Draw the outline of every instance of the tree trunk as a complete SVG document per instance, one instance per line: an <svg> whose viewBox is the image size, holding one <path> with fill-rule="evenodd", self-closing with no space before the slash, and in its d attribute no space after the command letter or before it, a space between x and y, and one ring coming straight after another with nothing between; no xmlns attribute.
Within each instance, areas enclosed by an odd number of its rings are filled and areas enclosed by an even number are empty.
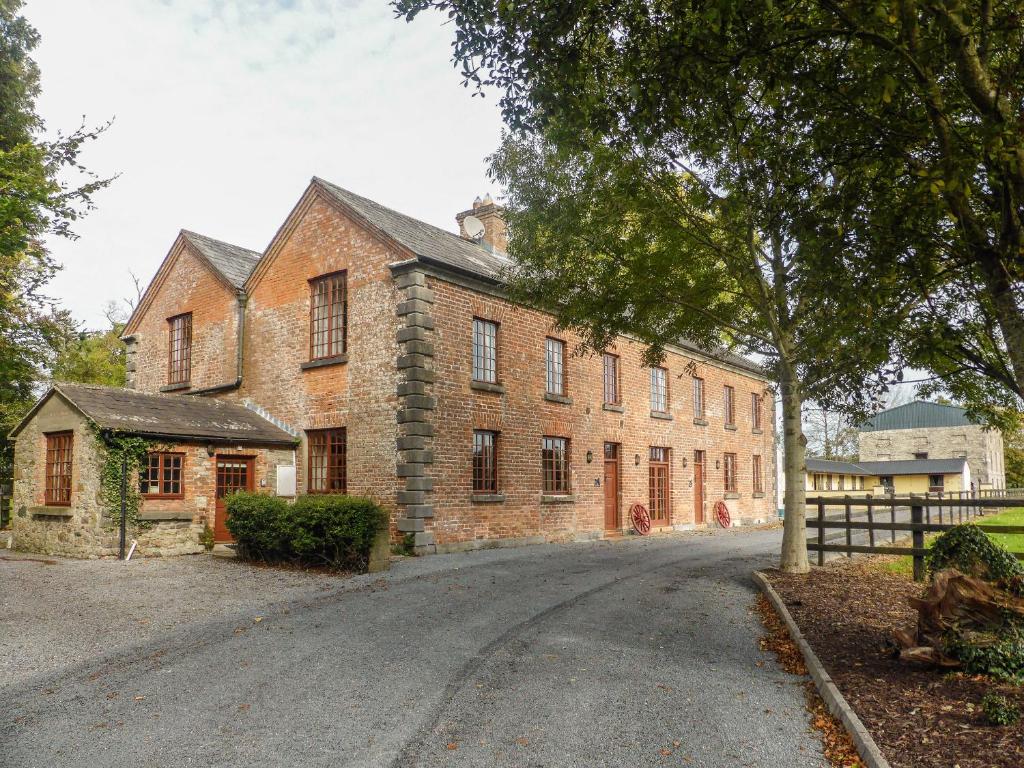
<svg viewBox="0 0 1024 768"><path fill-rule="evenodd" d="M805 480L806 464L805 457L806 441L801 426L802 394L791 367L783 363L780 383L783 419L784 481L785 485L784 504L785 516L780 565L782 571L793 573L807 573L809 569L806 541L806 497Z"/></svg>

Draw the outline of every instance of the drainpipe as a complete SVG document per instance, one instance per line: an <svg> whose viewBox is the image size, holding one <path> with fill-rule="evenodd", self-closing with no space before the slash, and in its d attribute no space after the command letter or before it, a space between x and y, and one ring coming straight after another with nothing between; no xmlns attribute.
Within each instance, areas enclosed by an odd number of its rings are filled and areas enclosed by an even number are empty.
<svg viewBox="0 0 1024 768"><path fill-rule="evenodd" d="M127 470L128 466L127 455L122 452L122 461L120 489L120 513L119 536L119 559L125 560L126 534L127 510Z"/></svg>
<svg viewBox="0 0 1024 768"><path fill-rule="evenodd" d="M235 390L241 386L243 370L243 355L245 332L245 314L247 303L247 296L243 291L239 291L236 296L237 304L237 323L236 378L233 382L200 389L190 390L187 394L199 396Z"/></svg>

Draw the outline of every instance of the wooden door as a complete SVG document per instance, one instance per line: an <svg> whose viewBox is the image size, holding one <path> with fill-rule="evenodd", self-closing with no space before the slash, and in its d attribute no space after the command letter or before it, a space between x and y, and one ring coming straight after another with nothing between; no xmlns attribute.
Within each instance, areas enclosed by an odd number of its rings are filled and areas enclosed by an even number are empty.
<svg viewBox="0 0 1024 768"><path fill-rule="evenodd" d="M214 538L216 542L231 542L233 539L226 525L227 516L224 498L238 491L252 491L254 487L253 459L250 457L216 456L216 509L214 531Z"/></svg>
<svg viewBox="0 0 1024 768"><path fill-rule="evenodd" d="M652 524L656 526L668 526L670 522L669 458L669 448L651 447L649 458L649 484L650 512Z"/></svg>
<svg viewBox="0 0 1024 768"><path fill-rule="evenodd" d="M604 443L604 496L605 530L617 530L621 528L619 509L620 466L619 445L614 443Z"/></svg>
<svg viewBox="0 0 1024 768"><path fill-rule="evenodd" d="M705 520L704 508L705 504L705 489L704 480L705 458L705 452L699 450L694 453L694 520L695 524L703 524Z"/></svg>

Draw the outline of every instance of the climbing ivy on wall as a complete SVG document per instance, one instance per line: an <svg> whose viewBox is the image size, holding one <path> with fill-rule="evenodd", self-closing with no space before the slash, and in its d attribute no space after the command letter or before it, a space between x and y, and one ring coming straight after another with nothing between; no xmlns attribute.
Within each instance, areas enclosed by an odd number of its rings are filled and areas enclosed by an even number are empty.
<svg viewBox="0 0 1024 768"><path fill-rule="evenodd" d="M115 433L103 433L95 431L97 446L97 452L100 459L100 480L99 499L108 522L113 525L119 525L120 517L122 466L127 459L126 506L127 527L146 527L146 523L140 523L138 516L142 500L139 484L140 473L149 452L154 449L154 444L143 438Z"/></svg>

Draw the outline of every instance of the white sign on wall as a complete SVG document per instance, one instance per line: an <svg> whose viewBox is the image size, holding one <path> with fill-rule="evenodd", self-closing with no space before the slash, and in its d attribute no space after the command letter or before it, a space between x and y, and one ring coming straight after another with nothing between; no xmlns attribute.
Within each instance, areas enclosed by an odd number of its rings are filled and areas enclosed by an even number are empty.
<svg viewBox="0 0 1024 768"><path fill-rule="evenodd" d="M287 497L294 497L296 494L296 470L295 466L283 465L278 465L276 472L276 480L277 484L276 491L276 496Z"/></svg>

